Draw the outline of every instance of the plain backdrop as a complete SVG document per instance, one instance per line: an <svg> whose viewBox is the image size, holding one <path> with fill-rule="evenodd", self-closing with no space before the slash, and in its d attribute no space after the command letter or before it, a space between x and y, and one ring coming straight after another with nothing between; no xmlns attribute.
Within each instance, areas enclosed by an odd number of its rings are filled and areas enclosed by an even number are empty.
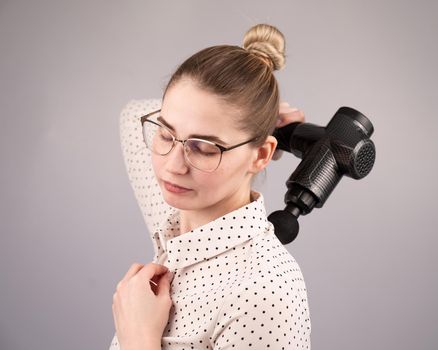
<svg viewBox="0 0 438 350"><path fill-rule="evenodd" d="M355 107L371 120L376 130L372 136L377 152L374 168L364 180L342 179L322 208L300 218L301 231L297 239L286 247L299 263L307 285L312 326L312 349L435 349L437 342L437 204L437 118L438 6L436 1L365 0L361 1L120 1L0 0L0 96L1 110L0 143L1 164L0 253L0 350L45 349L107 349L115 331L111 307L116 285L133 262L149 263L153 258L152 244L124 168L119 139L119 113L129 99L160 98L172 71L190 55L208 46L223 44L242 45L244 32L257 23L272 23L286 36L286 67L275 73L281 88L281 99L305 111L306 121L325 126L340 106ZM280 160L269 164L265 177L259 177L256 189L263 192L268 212L284 208L285 182L301 160L286 152Z"/></svg>

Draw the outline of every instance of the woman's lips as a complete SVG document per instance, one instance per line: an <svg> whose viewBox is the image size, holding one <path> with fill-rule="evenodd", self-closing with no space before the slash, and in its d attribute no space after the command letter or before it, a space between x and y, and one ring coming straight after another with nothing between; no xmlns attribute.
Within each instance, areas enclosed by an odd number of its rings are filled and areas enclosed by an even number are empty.
<svg viewBox="0 0 438 350"><path fill-rule="evenodd" d="M180 193L190 191L192 190L187 188L181 187L179 186L163 180L164 182L165 187L168 191L176 193Z"/></svg>

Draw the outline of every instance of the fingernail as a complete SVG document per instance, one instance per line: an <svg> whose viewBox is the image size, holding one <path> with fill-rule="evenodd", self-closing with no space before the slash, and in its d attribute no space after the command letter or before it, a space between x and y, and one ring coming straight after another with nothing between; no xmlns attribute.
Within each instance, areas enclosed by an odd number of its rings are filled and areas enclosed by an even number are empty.
<svg viewBox="0 0 438 350"><path fill-rule="evenodd" d="M157 286L157 283L151 280L149 280L150 282L156 286Z"/></svg>
<svg viewBox="0 0 438 350"><path fill-rule="evenodd" d="M284 110L284 113L286 113L298 111L298 108L288 108Z"/></svg>

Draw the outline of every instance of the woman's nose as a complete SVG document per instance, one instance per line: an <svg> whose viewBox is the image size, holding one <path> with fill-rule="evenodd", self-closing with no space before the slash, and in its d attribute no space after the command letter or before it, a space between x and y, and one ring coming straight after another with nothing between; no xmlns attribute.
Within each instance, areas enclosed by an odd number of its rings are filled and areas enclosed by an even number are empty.
<svg viewBox="0 0 438 350"><path fill-rule="evenodd" d="M189 165L186 160L185 158L184 149L182 142L180 142L176 141L176 145L174 147L171 151L171 152L166 155L166 167L169 172L178 173L184 173L188 171Z"/></svg>

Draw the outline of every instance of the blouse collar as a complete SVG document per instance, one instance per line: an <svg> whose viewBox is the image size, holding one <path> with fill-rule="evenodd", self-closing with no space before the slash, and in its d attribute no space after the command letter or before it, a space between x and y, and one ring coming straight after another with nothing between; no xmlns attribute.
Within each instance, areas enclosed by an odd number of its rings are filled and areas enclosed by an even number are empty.
<svg viewBox="0 0 438 350"><path fill-rule="evenodd" d="M183 234L179 236L179 210L174 208L167 220L153 235L156 247L162 247L168 259L162 262L171 270L180 269L202 261L210 259L251 239L255 236L268 229L270 224L266 216L266 210L262 193L251 190L252 202L197 228Z"/></svg>

